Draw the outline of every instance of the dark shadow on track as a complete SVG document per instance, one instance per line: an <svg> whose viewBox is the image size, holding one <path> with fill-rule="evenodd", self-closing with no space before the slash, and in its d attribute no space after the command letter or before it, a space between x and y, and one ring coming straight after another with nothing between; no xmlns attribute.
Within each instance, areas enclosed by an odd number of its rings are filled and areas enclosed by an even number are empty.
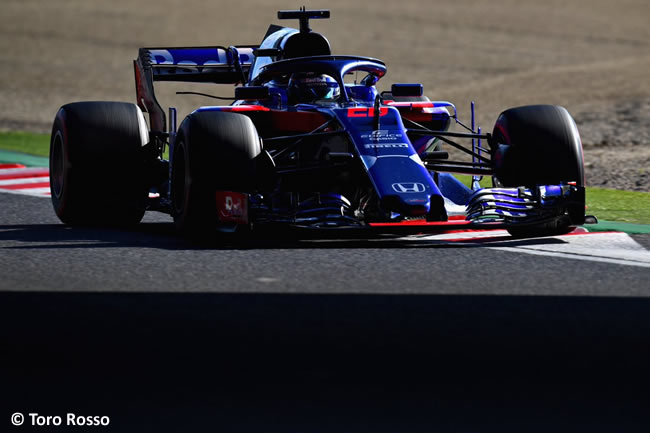
<svg viewBox="0 0 650 433"><path fill-rule="evenodd" d="M368 234L365 238L357 233L343 233L334 231L330 233L317 233L306 231L278 230L255 233L245 237L219 236L208 236L198 241L184 238L175 229L172 223L144 223L129 229L113 229L86 227L70 227L60 224L40 224L0 225L0 241L18 241L25 244L7 247L5 249L77 249L82 248L146 247L173 250L211 249L218 250L263 249L292 248L290 249L363 248L446 247L459 248L490 246L514 246L557 244L566 243L562 240L553 237L543 238L520 239L504 236L451 243L445 240L431 240L421 239L419 235L407 236Z"/></svg>
<svg viewBox="0 0 650 433"><path fill-rule="evenodd" d="M598 432L649 431L650 299L564 297L462 296L307 295L20 293L0 292L1 397L0 430L10 431L9 417L12 412L36 412L47 415L81 414L111 416L111 425L96 431L143 432L269 432L384 432L577 431ZM33 431L67 431L62 428Z"/></svg>

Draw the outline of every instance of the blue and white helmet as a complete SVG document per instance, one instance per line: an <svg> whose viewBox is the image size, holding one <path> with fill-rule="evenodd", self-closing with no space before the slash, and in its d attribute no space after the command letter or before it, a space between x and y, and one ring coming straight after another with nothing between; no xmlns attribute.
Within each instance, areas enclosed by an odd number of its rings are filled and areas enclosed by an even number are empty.
<svg viewBox="0 0 650 433"><path fill-rule="evenodd" d="M288 84L288 95L290 103L294 104L301 103L312 103L319 100L328 100L335 101L340 95L340 87L337 81L331 76L313 73L294 73L291 77Z"/></svg>

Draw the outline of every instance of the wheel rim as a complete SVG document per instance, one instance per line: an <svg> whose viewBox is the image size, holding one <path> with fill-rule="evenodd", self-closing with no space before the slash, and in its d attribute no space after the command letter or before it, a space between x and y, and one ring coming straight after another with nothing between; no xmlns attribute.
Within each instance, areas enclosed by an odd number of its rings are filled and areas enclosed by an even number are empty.
<svg viewBox="0 0 650 433"><path fill-rule="evenodd" d="M53 142L51 155L50 168L51 193L58 199L62 196L65 180L65 169L64 146L61 131L57 131Z"/></svg>

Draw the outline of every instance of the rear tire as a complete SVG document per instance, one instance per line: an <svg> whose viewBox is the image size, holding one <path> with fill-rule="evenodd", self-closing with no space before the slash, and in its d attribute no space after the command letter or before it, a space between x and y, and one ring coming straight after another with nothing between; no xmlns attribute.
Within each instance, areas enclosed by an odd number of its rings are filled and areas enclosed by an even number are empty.
<svg viewBox="0 0 650 433"><path fill-rule="evenodd" d="M174 148L172 159L172 205L174 221L178 229L190 235L208 235L217 229L234 228L233 226L225 227L219 224L216 205L216 191L253 192L256 184L256 158L262 151L261 143L255 127L250 118L241 114L215 111L192 113L181 124Z"/></svg>
<svg viewBox="0 0 650 433"><path fill-rule="evenodd" d="M493 152L492 157L496 177L503 186L510 187L525 186L531 188L541 185L549 185L572 182L577 186L584 187L584 170L582 145L577 127L574 120L565 108L551 105L535 105L512 108L501 113L494 127L493 138L499 144ZM516 236L538 236L560 234L570 231L570 226L584 223L585 202L583 196L578 202L566 207L567 215L547 224L530 227L509 229L510 233Z"/></svg>
<svg viewBox="0 0 650 433"><path fill-rule="evenodd" d="M50 144L50 184L52 201L55 212L62 222L72 225L126 225L137 224L144 214L147 196L147 185L145 177L143 146L148 140L147 128L141 110L134 104L115 102L79 102L65 105L59 110L54 121Z"/></svg>

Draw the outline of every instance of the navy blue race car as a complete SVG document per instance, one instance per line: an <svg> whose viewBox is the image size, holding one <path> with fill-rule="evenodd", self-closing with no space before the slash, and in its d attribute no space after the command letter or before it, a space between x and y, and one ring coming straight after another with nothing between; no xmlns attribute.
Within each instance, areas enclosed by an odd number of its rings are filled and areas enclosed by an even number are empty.
<svg viewBox="0 0 650 433"><path fill-rule="evenodd" d="M385 63L373 58L332 54L328 39L309 28L310 19L329 18L329 10L278 11L278 19L299 19L299 29L271 25L259 46L141 48L134 64L137 104L117 102L80 102L63 105L55 117L51 139L50 170L52 201L57 215L65 224L137 224L147 210L169 213L180 230L195 235L282 226L333 230L355 229L379 232L435 232L452 230L506 228L514 235L527 236L563 233L585 222L585 191L582 147L576 124L565 108L540 104L508 109L500 114L491 134L475 128L473 103L470 126L460 121L453 103L427 99L420 84L392 84L390 90L379 93L375 85L388 72ZM155 96L154 83L163 81L235 84L233 98L200 93L206 97L230 100L229 105L204 106L194 110L177 126L176 109L163 110ZM451 173L473 175L472 189L457 180ZM445 148L453 147L467 157L451 159ZM481 176L492 176L492 188L480 188ZM454 124L461 132L449 131Z"/></svg>

